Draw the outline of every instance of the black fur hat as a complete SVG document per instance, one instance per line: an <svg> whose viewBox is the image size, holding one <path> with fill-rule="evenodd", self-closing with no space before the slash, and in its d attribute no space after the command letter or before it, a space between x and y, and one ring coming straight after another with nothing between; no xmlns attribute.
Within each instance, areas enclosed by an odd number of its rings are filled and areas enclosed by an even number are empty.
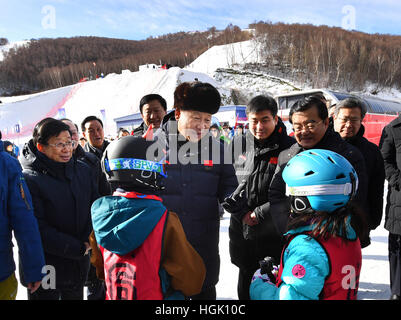
<svg viewBox="0 0 401 320"><path fill-rule="evenodd" d="M179 85L176 89L174 93L174 108L186 111L196 111L208 113L213 114L217 113L220 107L221 103L221 99L220 95L218 91L215 87L208 83L199 82L198 80L193 82L185 82Z"/></svg>

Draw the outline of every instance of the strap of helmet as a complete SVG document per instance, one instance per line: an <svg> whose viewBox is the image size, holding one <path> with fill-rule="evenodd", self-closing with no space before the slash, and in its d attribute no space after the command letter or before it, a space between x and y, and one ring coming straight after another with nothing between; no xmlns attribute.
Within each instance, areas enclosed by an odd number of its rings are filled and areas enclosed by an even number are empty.
<svg viewBox="0 0 401 320"><path fill-rule="evenodd" d="M106 172L117 170L137 170L155 172L161 174L162 176L166 176L163 163L157 162L142 159L126 158L119 158L117 159L105 159L104 163Z"/></svg>

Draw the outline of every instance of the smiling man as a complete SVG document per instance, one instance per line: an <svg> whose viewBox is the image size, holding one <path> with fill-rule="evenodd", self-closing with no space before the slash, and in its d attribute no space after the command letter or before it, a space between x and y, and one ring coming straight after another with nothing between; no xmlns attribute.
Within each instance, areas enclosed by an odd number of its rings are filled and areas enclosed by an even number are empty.
<svg viewBox="0 0 401 320"><path fill-rule="evenodd" d="M158 94L148 94L143 97L140 101L140 107L139 105L141 116L143 120L142 124L138 127L134 129L133 134L135 136L141 136L146 133L149 126L152 125L153 129L157 129L161 126L163 119L167 112L167 105L166 101L163 97Z"/></svg>
<svg viewBox="0 0 401 320"><path fill-rule="evenodd" d="M155 136L156 140L162 143L168 165L166 166L167 176L165 180L165 188L160 194L164 204L168 209L177 213L189 241L202 258L206 267L206 276L201 293L192 299L216 300L216 290L215 286L218 282L220 265L219 248L219 229L220 223L219 204L238 187L232 163L224 164L224 145L212 137L209 131L212 115L218 112L221 102L221 98L217 89L208 83L196 82L184 82L177 87L174 93L174 110L162 128Z"/></svg>
<svg viewBox="0 0 401 320"><path fill-rule="evenodd" d="M104 135L103 124L101 120L95 116L88 116L83 120L81 124L81 128L83 135L87 140L85 147L84 146L85 151L90 152L96 155L100 159L101 159L104 151L109 143L104 139Z"/></svg>
<svg viewBox="0 0 401 320"><path fill-rule="evenodd" d="M329 126L328 111L326 106L318 96L310 96L297 102L290 108L289 119L292 124L296 141L290 148L281 152L278 159L278 164L271 184L269 189L270 205L270 211L273 216L273 221L277 222L276 226L281 233L285 232L290 209L289 199L286 195L286 185L282 177L282 173L286 165L290 159L302 151L310 149L323 149L333 151L343 156L350 162L357 172L358 178L358 188L355 196L352 202L360 207L366 214L367 198L367 176L364 158L357 148L343 140L340 135ZM365 240L368 235L364 235L365 239L361 239L361 243Z"/></svg>
<svg viewBox="0 0 401 320"><path fill-rule="evenodd" d="M230 206L230 200L222 204L224 208L231 213L229 233L230 241L230 254L231 260L239 269L237 292L240 300L249 300L249 287L253 274L259 267L259 261L268 256L275 257L278 261L282 248L281 235L277 233L269 214L262 210L264 204L268 202L269 196L268 189L275 170L279 153L292 145L296 141L287 135L285 126L277 115L278 109L276 101L272 97L260 95L253 98L246 107L246 112L249 123L249 129L245 135L236 135L230 145L233 150L237 179L240 185L230 198L236 202L238 194L243 193L243 198L247 200L243 210L238 210L236 205ZM240 149L241 153L237 154Z"/></svg>

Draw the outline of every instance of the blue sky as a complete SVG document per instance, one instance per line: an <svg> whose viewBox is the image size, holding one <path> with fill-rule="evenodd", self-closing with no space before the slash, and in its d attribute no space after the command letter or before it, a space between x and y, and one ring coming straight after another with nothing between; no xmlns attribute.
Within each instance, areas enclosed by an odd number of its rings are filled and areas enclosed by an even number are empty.
<svg viewBox="0 0 401 320"><path fill-rule="evenodd" d="M136 40L146 39L147 37L182 31L203 31L214 25L217 29L223 29L230 23L245 28L254 21L266 21L292 23L310 23L316 25L340 26L349 29L352 25L357 30L369 33L384 33L401 35L401 0L338 0L334 1L300 0L222 0L218 1L206 0L82 0L0 0L0 37L5 37L12 41L46 37L98 36Z"/></svg>

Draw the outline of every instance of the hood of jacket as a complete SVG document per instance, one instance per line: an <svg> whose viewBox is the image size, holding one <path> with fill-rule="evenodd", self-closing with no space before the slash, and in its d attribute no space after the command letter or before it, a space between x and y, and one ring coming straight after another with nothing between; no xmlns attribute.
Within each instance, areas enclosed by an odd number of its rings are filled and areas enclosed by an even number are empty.
<svg viewBox="0 0 401 320"><path fill-rule="evenodd" d="M108 196L97 199L93 204L91 210L93 227L97 243L107 250L120 255L125 255L142 245L159 221L166 210L161 201L157 200L137 198L133 199L120 196Z"/></svg>

